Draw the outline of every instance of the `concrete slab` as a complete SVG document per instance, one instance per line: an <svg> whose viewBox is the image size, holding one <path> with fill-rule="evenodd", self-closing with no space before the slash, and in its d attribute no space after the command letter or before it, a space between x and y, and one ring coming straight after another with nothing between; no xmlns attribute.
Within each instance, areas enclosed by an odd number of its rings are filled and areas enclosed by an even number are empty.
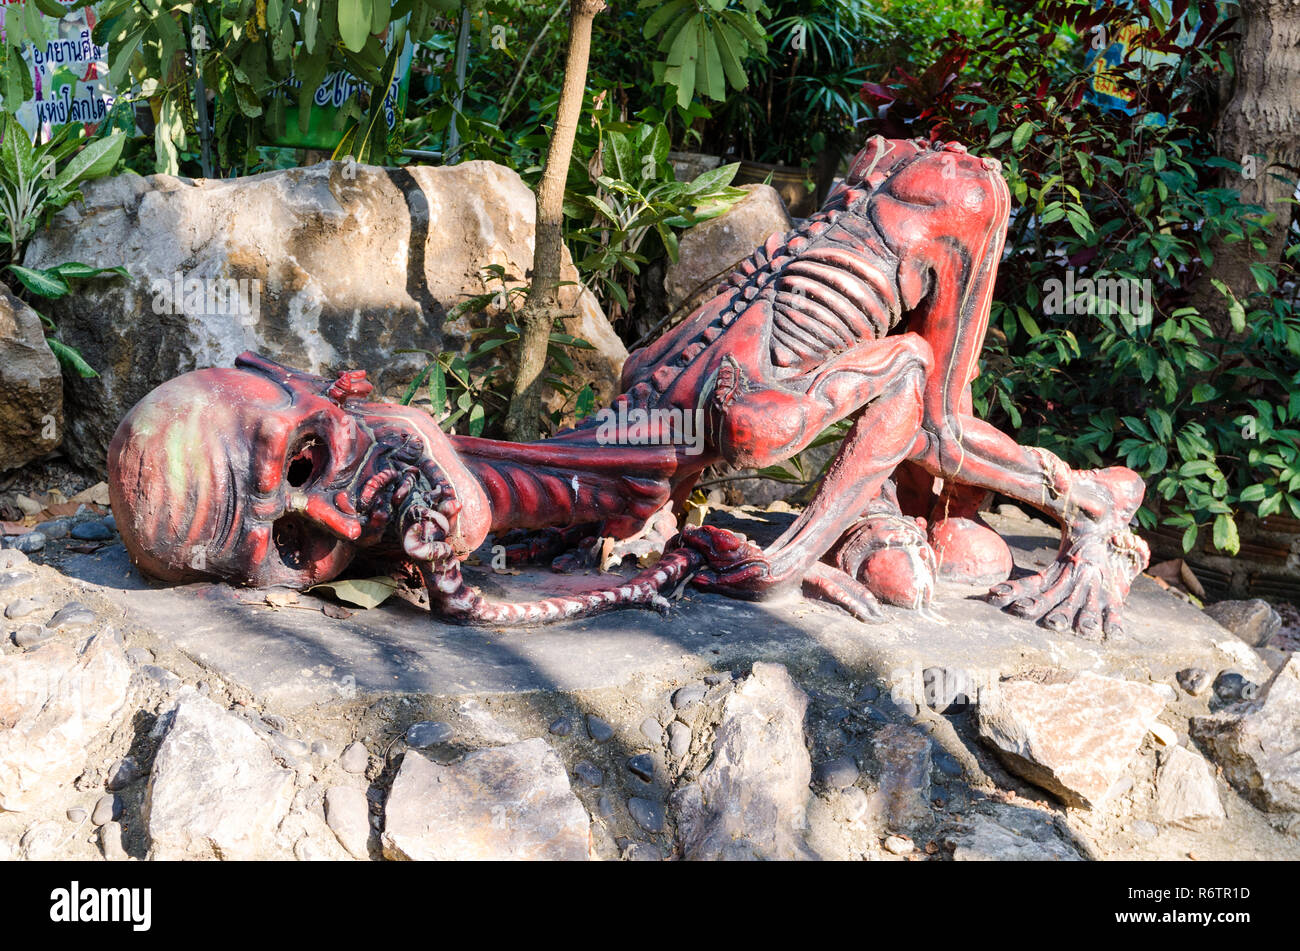
<svg viewBox="0 0 1300 951"><path fill-rule="evenodd" d="M979 599L983 589L943 586L930 615L891 608L886 624L864 625L835 607L795 598L782 603L747 603L689 590L667 618L645 611L626 611L528 631L463 628L438 622L424 608L399 598L341 621L320 613L325 601L304 594L297 607L270 608L263 592L212 584L159 587L139 578L119 544L92 555L71 556L58 567L116 605L144 643L177 651L226 680L243 687L267 707L288 712L350 704L386 694L441 696L587 690L622 686L637 676L663 681L744 667L760 659L804 666L831 659L858 679L876 679L902 693L918 691L923 670L940 666L974 684L1033 667L1065 667L1173 683L1173 673L1186 666L1235 667L1248 676L1263 675L1254 654L1203 613L1141 577L1133 589L1128 616L1128 637L1123 643L1094 644L1008 616ZM1055 531L1041 522L1000 520L995 526L1011 544L1019 567L1035 569L1051 560L1057 545ZM541 568L507 576L470 568L466 575L494 598L527 599L553 589L558 577ZM761 515L735 524L760 541L780 531L791 515ZM609 581L594 575L565 581L595 587Z"/></svg>

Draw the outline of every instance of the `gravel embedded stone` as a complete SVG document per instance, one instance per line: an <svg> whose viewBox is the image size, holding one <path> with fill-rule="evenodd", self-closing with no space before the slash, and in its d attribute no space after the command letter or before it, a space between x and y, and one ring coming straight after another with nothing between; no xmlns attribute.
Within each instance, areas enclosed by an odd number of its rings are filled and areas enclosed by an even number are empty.
<svg viewBox="0 0 1300 951"><path fill-rule="evenodd" d="M66 815L67 819L71 822L79 824L85 821L89 818L89 814L88 810L82 807L72 807L67 810Z"/></svg>
<svg viewBox="0 0 1300 951"><path fill-rule="evenodd" d="M1202 668L1191 667L1180 670L1176 675L1180 687L1191 696L1200 696L1210 687L1212 680L1210 674Z"/></svg>
<svg viewBox="0 0 1300 951"><path fill-rule="evenodd" d="M673 721L668 727L669 750L672 755L679 758L684 757L689 751L692 735L691 729L686 725L678 721Z"/></svg>
<svg viewBox="0 0 1300 951"><path fill-rule="evenodd" d="M23 618L46 606L49 600L45 597L36 597L34 598L22 598L10 603L5 609L4 615L7 619L14 620Z"/></svg>
<svg viewBox="0 0 1300 951"><path fill-rule="evenodd" d="M936 751L933 755L933 760L934 764L945 776L954 777L959 777L963 775L964 769L958 760L949 753L942 751Z"/></svg>
<svg viewBox="0 0 1300 951"><path fill-rule="evenodd" d="M654 834L663 832L664 816L664 810L662 804L651 800L639 797L633 797L628 800L627 805L629 812L638 825L647 832Z"/></svg>
<svg viewBox="0 0 1300 951"><path fill-rule="evenodd" d="M662 743L663 737L663 728L659 722L653 718L646 718L642 723L640 727L641 734L650 742L656 746Z"/></svg>
<svg viewBox="0 0 1300 951"><path fill-rule="evenodd" d="M598 743L604 743L613 737L614 730L611 724L599 717L592 714L586 717L587 732L591 739Z"/></svg>
<svg viewBox="0 0 1300 951"><path fill-rule="evenodd" d="M100 520L77 523L71 530L71 536L75 539L83 541L107 541L114 537L114 530Z"/></svg>
<svg viewBox="0 0 1300 951"><path fill-rule="evenodd" d="M569 736L572 731L572 721L567 717L560 717L555 720L549 725L548 730L552 735L563 737Z"/></svg>
<svg viewBox="0 0 1300 951"><path fill-rule="evenodd" d="M306 760L310 755L310 747L308 743L300 739L288 735L279 731L272 731L271 738L273 748L290 758L296 760Z"/></svg>
<svg viewBox="0 0 1300 951"><path fill-rule="evenodd" d="M887 837L884 841L884 846L886 850L895 855L903 855L910 854L914 849L914 843L908 836L894 834Z"/></svg>
<svg viewBox="0 0 1300 951"><path fill-rule="evenodd" d="M73 601L66 604L56 612L47 624L50 629L55 630L62 628L75 628L85 626L92 623L96 620L95 612L82 603Z"/></svg>
<svg viewBox="0 0 1300 951"><path fill-rule="evenodd" d="M128 861L129 857L124 848L122 842L123 829L119 823L114 821L106 823L99 829L100 845L106 860L111 861Z"/></svg>
<svg viewBox="0 0 1300 951"><path fill-rule="evenodd" d="M56 519L39 523L33 527L33 531L41 533L49 540L55 540L67 537L72 527L70 519Z"/></svg>
<svg viewBox="0 0 1300 951"><path fill-rule="evenodd" d="M91 814L91 823L98 827L115 820L121 816L122 810L122 800L117 796L110 794L104 794L97 800Z"/></svg>
<svg viewBox="0 0 1300 951"><path fill-rule="evenodd" d="M447 742L454 735L451 725L440 721L419 721L410 726L405 735L405 740L408 746L415 749L426 749Z"/></svg>
<svg viewBox="0 0 1300 951"><path fill-rule="evenodd" d="M115 764L110 770L106 786L111 791L117 791L129 786L144 775L144 771L135 758L130 756L126 756Z"/></svg>
<svg viewBox="0 0 1300 951"><path fill-rule="evenodd" d="M16 537L11 543L11 547L26 554L30 554L43 550L47 540L45 535L39 532L33 531Z"/></svg>
<svg viewBox="0 0 1300 951"><path fill-rule="evenodd" d="M641 754L630 757L626 763L630 771L639 778L648 783L652 781L654 776L654 760L647 754Z"/></svg>
<svg viewBox="0 0 1300 951"><path fill-rule="evenodd" d="M340 765L347 773L358 774L364 773L367 768L369 760L369 752L361 742L353 742L346 747L340 759Z"/></svg>
<svg viewBox="0 0 1300 951"><path fill-rule="evenodd" d="M22 587L35 581L37 577L30 571L10 570L0 573L0 593Z"/></svg>
<svg viewBox="0 0 1300 951"><path fill-rule="evenodd" d="M856 782L859 776L859 770L857 765L850 756L841 756L830 760L822 762L816 769L816 777L818 782L830 788L841 789L851 786Z"/></svg>
<svg viewBox="0 0 1300 951"><path fill-rule="evenodd" d="M24 624L13 635L14 642L18 647L25 648L31 647L50 639L55 633L48 628L39 624Z"/></svg>
<svg viewBox="0 0 1300 951"><path fill-rule="evenodd" d="M574 773L582 782L591 787L598 787L602 785L603 781L603 771L588 761L584 760L578 763L574 768Z"/></svg>
<svg viewBox="0 0 1300 951"><path fill-rule="evenodd" d="M1244 699L1254 699L1259 687L1237 671L1222 671L1214 681L1214 692L1221 701L1229 703Z"/></svg>
<svg viewBox="0 0 1300 951"><path fill-rule="evenodd" d="M674 710L682 710L703 699L707 691L705 687L698 685L687 685L676 690L673 694L671 700Z"/></svg>
<svg viewBox="0 0 1300 951"><path fill-rule="evenodd" d="M154 660L154 655L149 649L141 647L130 648L126 652L126 657L128 661L132 666L141 667L152 664Z"/></svg>

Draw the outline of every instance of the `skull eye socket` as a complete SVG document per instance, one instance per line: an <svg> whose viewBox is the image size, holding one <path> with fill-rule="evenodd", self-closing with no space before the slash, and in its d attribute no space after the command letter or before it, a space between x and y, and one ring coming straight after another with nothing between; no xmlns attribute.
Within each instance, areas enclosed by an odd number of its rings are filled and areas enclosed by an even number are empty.
<svg viewBox="0 0 1300 951"><path fill-rule="evenodd" d="M327 446L317 437L309 436L299 444L298 449L290 456L285 475L285 480L291 487L300 488L316 478L324 469L328 456Z"/></svg>

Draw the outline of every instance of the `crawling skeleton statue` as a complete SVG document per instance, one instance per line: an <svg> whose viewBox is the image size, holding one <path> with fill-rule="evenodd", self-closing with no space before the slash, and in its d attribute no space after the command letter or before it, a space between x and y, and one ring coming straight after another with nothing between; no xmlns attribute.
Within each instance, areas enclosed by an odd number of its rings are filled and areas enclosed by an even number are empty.
<svg viewBox="0 0 1300 951"><path fill-rule="evenodd" d="M1150 556L1129 525L1143 497L1144 483L1126 467L1077 472L1043 449L1025 448L972 414L971 395L1008 219L1009 196L995 160L972 157L960 145L873 138L821 211L786 235L774 235L733 273L715 296L652 344L629 356L612 410L545 441L524 445L443 434L426 412L371 400L363 371L325 380L245 353L232 369L197 370L158 387L125 417L109 449L110 490L122 537L142 571L166 580L215 577L248 584L306 586L336 577L362 551L420 577L435 612L454 622L499 625L540 623L621 607L658 607L683 582L738 598L763 599L803 589L869 621L883 618L880 601L919 608L931 600L937 573L960 580L994 582L989 600L1017 615L1094 640L1121 634L1123 599ZM715 463L755 469L791 458L832 424L848 418L852 425L809 505L768 549L711 525L677 531L675 518L704 470ZM459 565L490 536L506 539L512 560L558 555L585 537L634 539L654 530L665 534L665 552L655 565L606 589L524 603L491 602L465 583ZM1059 557L1042 572L1012 581L1007 547L975 514L990 491L1013 497L1053 517L1063 527ZM601 421L616 413L649 427L636 446L610 436ZM678 427L689 418L703 424L703 451L688 451Z"/></svg>

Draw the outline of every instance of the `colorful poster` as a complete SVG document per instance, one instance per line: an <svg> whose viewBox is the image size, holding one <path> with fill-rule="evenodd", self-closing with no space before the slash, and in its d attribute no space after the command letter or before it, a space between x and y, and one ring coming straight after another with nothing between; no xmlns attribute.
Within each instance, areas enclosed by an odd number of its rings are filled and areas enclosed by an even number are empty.
<svg viewBox="0 0 1300 951"><path fill-rule="evenodd" d="M1125 63L1140 62L1149 67L1178 61L1176 55L1144 48L1136 40L1145 29L1145 25L1129 24L1109 35L1097 30L1082 39L1089 47L1085 62L1092 75L1092 81L1085 95L1088 101L1104 109L1119 111L1132 116L1136 111L1135 92L1116 81L1114 70ZM1190 3L1182 19L1179 40L1180 45L1191 43L1200 24L1199 11ZM1161 16L1167 21L1174 15L1169 0L1153 0L1153 6L1158 8ZM1164 117L1153 114L1146 117L1157 124L1163 124Z"/></svg>
<svg viewBox="0 0 1300 951"><path fill-rule="evenodd" d="M61 0L70 13L60 20L43 15L28 16L22 5L14 0L0 0L0 29L4 29L5 17L24 16L24 33L27 37L23 53L24 61L32 76L34 90L32 98L18 105L14 111L23 127L35 137L38 131L47 138L56 127L72 124L84 125L90 133L106 119L116 97L107 87L107 48L94 43L91 34L95 21L94 8L71 0Z"/></svg>
<svg viewBox="0 0 1300 951"><path fill-rule="evenodd" d="M360 91L369 91L370 86L343 69L326 74L314 96L306 133L300 131L297 98L301 83L293 77L287 83L291 90L285 112L285 130L283 136L272 143L277 146L333 151L342 138L343 128L336 120L339 111L349 99L355 99ZM395 75L384 102L384 117L389 131L393 130L404 115L408 96L410 68L415 45L408 38L398 59ZM395 24L389 32L390 43L396 30Z"/></svg>

